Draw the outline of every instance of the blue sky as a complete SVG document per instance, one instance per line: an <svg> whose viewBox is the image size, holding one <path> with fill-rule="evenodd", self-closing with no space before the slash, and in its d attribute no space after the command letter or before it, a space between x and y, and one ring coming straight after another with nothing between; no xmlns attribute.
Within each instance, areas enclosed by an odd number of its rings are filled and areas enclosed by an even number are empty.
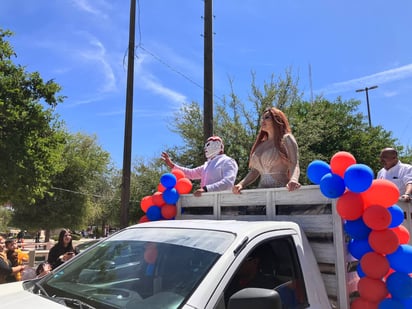
<svg viewBox="0 0 412 309"><path fill-rule="evenodd" d="M377 89L369 91L369 97L372 123L392 132L405 145L411 145L412 110L410 101L412 97L412 42L410 38L412 1L400 0L394 6L383 0L349 0L345 1L319 0L276 1L270 0L225 0L213 2L214 20L214 93L218 100L230 93L229 78L233 80L235 93L246 103L250 92L251 72L255 72L258 86L269 80L272 74L281 75L290 67L299 78L299 87L305 94L305 99L322 94L331 101L337 98L361 100L360 110L367 120L366 92L356 93L356 89L379 85ZM45 80L53 79L64 88L60 94L68 97L57 109L70 131L97 135L99 144L110 153L116 165L121 168L123 155L124 115L126 100L127 56L130 0L1 0L0 5L0 27L14 32L11 42L17 54L16 63L26 66L28 72L38 71ZM169 130L173 113L185 102L198 101L203 107L203 26L204 2L200 0L139 0L136 27L136 44L141 44L136 50L135 71L132 157L150 158L156 156L168 145L182 145L180 138ZM309 76L309 63L311 68L311 84Z"/></svg>

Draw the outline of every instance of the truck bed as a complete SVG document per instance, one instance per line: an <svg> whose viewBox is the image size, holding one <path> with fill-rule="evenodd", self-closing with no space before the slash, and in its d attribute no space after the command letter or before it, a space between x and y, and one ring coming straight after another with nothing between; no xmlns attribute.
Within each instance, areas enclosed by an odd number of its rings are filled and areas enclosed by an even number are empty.
<svg viewBox="0 0 412 309"><path fill-rule="evenodd" d="M241 195L236 195L229 191L203 194L200 199L191 195L181 195L178 202L178 219L197 219L232 220L261 221L271 220L296 222L304 231L309 241L317 260L332 308L349 308L349 301L351 297L356 295L358 277L356 271L357 262L347 251L347 240L343 231L342 220L336 211L335 200L328 199L321 194L318 186L303 186L300 190L292 192L282 188L243 190Z"/></svg>

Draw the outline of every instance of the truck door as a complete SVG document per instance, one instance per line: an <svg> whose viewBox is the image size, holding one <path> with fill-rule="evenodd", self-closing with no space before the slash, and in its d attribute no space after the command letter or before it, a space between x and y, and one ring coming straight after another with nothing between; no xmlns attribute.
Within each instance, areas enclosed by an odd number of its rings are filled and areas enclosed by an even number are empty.
<svg viewBox="0 0 412 309"><path fill-rule="evenodd" d="M272 289L276 290L279 294L282 300L283 308L307 308L309 307L305 284L294 241L291 235L280 236L265 240L255 245L243 259L231 278L224 290L224 294L219 303L214 309L222 309L226 308L231 295L244 288L253 287Z"/></svg>

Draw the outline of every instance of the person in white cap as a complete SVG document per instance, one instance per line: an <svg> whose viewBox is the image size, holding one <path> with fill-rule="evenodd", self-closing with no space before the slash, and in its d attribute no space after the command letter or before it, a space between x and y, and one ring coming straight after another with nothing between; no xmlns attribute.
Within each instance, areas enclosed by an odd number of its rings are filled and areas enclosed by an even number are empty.
<svg viewBox="0 0 412 309"><path fill-rule="evenodd" d="M200 188L195 191L194 195L199 197L204 192L211 192L231 190L235 182L238 170L237 162L232 158L224 154L224 145L222 139L217 136L210 136L207 140L204 147L204 150L207 160L203 165L193 168L187 168L174 163L166 152L162 152L161 158L162 158L168 167L180 170L184 173L186 177L192 180L196 180L201 179Z"/></svg>

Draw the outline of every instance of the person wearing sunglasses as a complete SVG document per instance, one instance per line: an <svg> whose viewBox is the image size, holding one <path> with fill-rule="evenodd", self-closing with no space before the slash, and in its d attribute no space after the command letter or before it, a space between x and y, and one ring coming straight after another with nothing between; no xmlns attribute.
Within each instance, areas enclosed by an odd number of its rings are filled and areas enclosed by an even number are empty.
<svg viewBox="0 0 412 309"><path fill-rule="evenodd" d="M300 188L299 178L300 174L298 146L296 141L293 135L286 115L279 109L273 107L264 111L261 120L261 127L255 142L250 151L249 164L249 171L245 178L233 187L232 191L236 194L240 194L242 189L253 183L260 177L258 188L271 188L286 187L290 192Z"/></svg>

